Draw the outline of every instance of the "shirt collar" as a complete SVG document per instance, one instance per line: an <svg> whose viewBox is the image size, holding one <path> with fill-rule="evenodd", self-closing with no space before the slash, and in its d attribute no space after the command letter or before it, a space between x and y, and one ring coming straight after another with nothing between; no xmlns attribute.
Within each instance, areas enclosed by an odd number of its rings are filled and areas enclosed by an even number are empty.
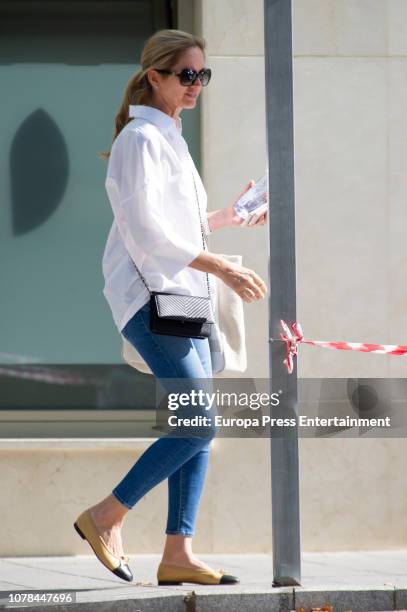
<svg viewBox="0 0 407 612"><path fill-rule="evenodd" d="M139 117L151 122L158 126L164 132L172 129L175 127L181 134L182 130L182 121L180 116L174 119L167 114L157 108L146 105L129 105L129 117Z"/></svg>

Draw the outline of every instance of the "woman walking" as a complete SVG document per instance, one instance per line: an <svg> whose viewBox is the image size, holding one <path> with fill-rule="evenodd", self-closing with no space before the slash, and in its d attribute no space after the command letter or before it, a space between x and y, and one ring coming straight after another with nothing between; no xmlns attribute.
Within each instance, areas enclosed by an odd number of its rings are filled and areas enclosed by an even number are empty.
<svg viewBox="0 0 407 612"><path fill-rule="evenodd" d="M116 117L116 127L111 150L102 157L109 158L106 186L114 217L103 256L104 292L118 330L138 350L157 379L213 379L208 338L193 338L154 333L149 328L150 304L149 290L135 267L140 270L150 289L207 297L209 281L211 298L216 292L216 276L228 285L246 302L263 298L267 290L265 283L253 270L228 262L220 256L203 249L203 239L196 202L200 205L205 236L218 228L241 225L242 221L234 212L233 204L210 213L206 213L206 193L182 135L181 110L194 108L201 91L210 82L211 70L205 66L204 39L179 30L160 30L148 39L143 48L140 68L128 82L121 107ZM83 512L74 523L76 531L90 544L98 559L111 571L124 580L133 581L133 576L122 547L121 530L126 513L152 488L164 479L168 479L168 510L165 546L157 574L158 584L180 584L184 582L203 584L231 584L239 582L238 578L213 569L192 553L192 538L207 468L211 440L215 434L213 426L202 436L174 437L170 435L159 438L141 456L108 497ZM263 225L267 219L264 213L253 225Z"/></svg>

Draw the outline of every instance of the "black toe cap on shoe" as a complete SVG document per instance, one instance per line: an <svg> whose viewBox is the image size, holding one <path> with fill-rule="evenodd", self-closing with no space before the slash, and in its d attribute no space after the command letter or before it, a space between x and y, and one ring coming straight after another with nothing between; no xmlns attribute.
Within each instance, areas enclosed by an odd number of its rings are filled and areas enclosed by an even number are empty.
<svg viewBox="0 0 407 612"><path fill-rule="evenodd" d="M221 577L219 585L220 584L235 584L240 582L239 578L236 577L232 575L225 574Z"/></svg>
<svg viewBox="0 0 407 612"><path fill-rule="evenodd" d="M128 565L124 563L121 563L119 567L111 571L114 573L114 574L123 579L129 582L133 581L133 575Z"/></svg>

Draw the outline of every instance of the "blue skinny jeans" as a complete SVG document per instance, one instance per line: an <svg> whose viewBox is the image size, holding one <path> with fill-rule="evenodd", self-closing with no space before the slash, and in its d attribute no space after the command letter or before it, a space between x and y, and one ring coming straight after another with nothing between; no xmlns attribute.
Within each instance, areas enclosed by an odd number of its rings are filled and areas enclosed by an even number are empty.
<svg viewBox="0 0 407 612"><path fill-rule="evenodd" d="M206 475L211 442L216 432L216 427L208 427L203 436L189 436L183 437L167 435L158 439L142 454L129 471L111 493L124 505L130 509L150 490L164 479L168 478L168 509L166 534L180 534L191 537L194 533L197 513ZM157 334L150 331L149 326L150 306L147 302L128 322L122 331L123 336L134 346L149 366L154 376L159 379L167 379L163 384L168 384L168 379L188 379L188 385L192 384L193 379L207 379L211 389L212 379L212 370L211 357L208 340Z"/></svg>

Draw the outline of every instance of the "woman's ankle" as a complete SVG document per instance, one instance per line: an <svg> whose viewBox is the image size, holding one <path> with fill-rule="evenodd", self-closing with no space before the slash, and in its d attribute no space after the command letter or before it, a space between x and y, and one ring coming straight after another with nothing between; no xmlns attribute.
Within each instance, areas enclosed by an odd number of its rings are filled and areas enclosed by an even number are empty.
<svg viewBox="0 0 407 612"><path fill-rule="evenodd" d="M124 516L117 515L117 513L111 510L113 509L105 506L106 505L97 504L89 509L91 514L92 518L97 525L102 528L109 529L117 527L121 528L123 524L124 520Z"/></svg>
<svg viewBox="0 0 407 612"><path fill-rule="evenodd" d="M167 534L161 562L175 565L179 564L180 565L190 564L193 559L192 546L192 536L185 536L182 534Z"/></svg>
<svg viewBox="0 0 407 612"><path fill-rule="evenodd" d="M161 563L166 564L179 565L188 564L192 564L196 559L193 554L189 554L184 551L176 552L164 553L161 560Z"/></svg>
<svg viewBox="0 0 407 612"><path fill-rule="evenodd" d="M112 494L103 500L89 509L93 518L97 523L106 528L113 527L122 527L124 520L124 518L129 510Z"/></svg>

